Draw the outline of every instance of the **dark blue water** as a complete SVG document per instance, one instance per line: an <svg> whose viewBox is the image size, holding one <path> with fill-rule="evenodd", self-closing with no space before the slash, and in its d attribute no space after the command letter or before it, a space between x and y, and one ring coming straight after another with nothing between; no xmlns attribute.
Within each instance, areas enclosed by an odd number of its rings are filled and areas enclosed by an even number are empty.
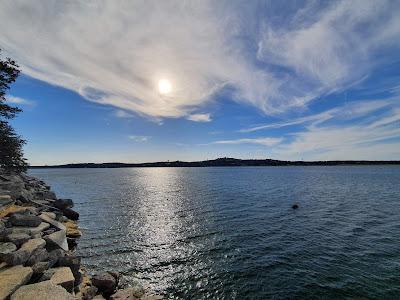
<svg viewBox="0 0 400 300"><path fill-rule="evenodd" d="M79 253L90 271L117 269L132 280L136 279L169 298L202 299L400 299L400 166L339 166L335 167L249 167L227 168L156 168L31 170L31 174L47 181L60 197L73 198L81 215L80 224L85 230L79 245ZM293 203L299 203L299 210L290 209Z"/></svg>

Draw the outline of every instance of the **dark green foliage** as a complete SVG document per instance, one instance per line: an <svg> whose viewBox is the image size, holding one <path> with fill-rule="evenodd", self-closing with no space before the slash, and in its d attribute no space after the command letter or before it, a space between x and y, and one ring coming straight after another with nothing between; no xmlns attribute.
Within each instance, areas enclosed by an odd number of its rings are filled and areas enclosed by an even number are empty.
<svg viewBox="0 0 400 300"><path fill-rule="evenodd" d="M25 143L9 124L7 120L14 118L17 113L21 112L21 109L11 106L6 103L5 95L11 84L15 81L19 74L17 63L9 58L3 59L0 56L0 168L9 171L20 172L25 171L28 166L23 156L23 152L22 148ZM0 53L1 55L1 48Z"/></svg>

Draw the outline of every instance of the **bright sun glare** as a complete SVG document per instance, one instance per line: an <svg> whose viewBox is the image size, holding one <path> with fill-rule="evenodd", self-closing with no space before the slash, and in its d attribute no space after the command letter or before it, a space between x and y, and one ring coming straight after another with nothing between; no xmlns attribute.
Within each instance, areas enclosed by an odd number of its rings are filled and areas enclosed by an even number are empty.
<svg viewBox="0 0 400 300"><path fill-rule="evenodd" d="M159 93L162 94L167 94L171 92L172 88L171 82L169 80L165 79L161 79L160 81L159 79L158 85Z"/></svg>

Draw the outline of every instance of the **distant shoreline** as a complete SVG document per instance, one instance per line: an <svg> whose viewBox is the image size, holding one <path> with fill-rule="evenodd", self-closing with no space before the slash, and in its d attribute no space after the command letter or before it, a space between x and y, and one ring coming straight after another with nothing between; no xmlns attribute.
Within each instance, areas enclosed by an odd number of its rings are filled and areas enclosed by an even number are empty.
<svg viewBox="0 0 400 300"><path fill-rule="evenodd" d="M32 169L57 168L120 168L135 167L139 168L148 167L227 167L250 166L327 166L350 165L400 165L400 160L378 161L356 160L344 160L322 161L287 161L267 159L246 159L224 158L217 158L219 159L201 161L187 162L182 161L142 163L80 163L57 165L33 166L28 167Z"/></svg>

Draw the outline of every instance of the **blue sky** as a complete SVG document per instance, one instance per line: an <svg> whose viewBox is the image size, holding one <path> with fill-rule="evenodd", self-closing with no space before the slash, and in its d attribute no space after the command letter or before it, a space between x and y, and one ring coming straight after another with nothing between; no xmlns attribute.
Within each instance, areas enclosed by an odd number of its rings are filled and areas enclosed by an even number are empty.
<svg viewBox="0 0 400 300"><path fill-rule="evenodd" d="M55 164L77 162L131 162L211 159L220 157L322 160L345 159L400 159L400 1L288 1L283 4L278 1L255 1L90 1L86 2L50 1L38 5L31 1L4 1L0 5L0 29L0 46L5 54L15 59L21 65L22 75L9 92L8 101L25 109L12 123L28 142L24 150L31 164ZM161 80L167 81L170 89L164 90L159 87Z"/></svg>

